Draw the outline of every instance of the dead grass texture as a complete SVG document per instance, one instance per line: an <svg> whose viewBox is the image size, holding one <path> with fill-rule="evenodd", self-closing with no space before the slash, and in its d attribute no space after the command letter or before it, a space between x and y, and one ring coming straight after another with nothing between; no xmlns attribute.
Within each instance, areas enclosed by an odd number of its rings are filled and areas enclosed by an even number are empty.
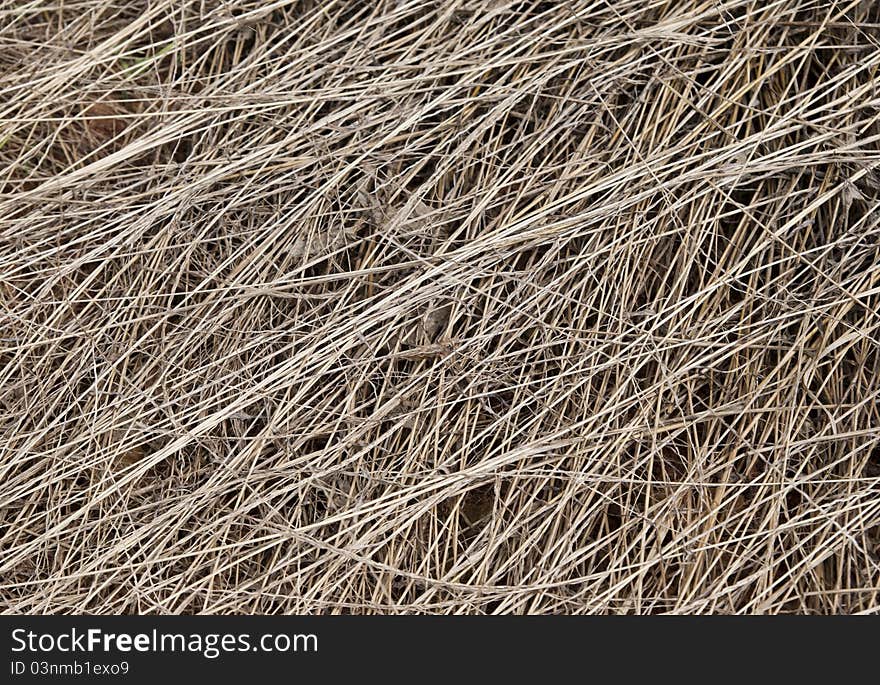
<svg viewBox="0 0 880 685"><path fill-rule="evenodd" d="M0 0L0 609L7 613L871 613L880 608L880 92L880 2L853 0L338 1L284 0Z"/></svg>

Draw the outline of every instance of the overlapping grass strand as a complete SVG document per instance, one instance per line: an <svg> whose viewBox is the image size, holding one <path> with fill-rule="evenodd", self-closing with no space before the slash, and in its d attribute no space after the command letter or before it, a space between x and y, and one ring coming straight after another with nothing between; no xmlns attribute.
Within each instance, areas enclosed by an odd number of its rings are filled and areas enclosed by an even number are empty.
<svg viewBox="0 0 880 685"><path fill-rule="evenodd" d="M9 613L872 613L880 599L880 3L857 0L574 0L570 2L222 0L0 0L0 610Z"/></svg>

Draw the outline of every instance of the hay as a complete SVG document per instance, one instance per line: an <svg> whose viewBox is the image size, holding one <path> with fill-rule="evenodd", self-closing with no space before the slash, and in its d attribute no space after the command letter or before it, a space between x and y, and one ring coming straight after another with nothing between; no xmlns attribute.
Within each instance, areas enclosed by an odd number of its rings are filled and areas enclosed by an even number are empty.
<svg viewBox="0 0 880 685"><path fill-rule="evenodd" d="M638 0L557 2L208 0L131 2L6 0L0 4L0 607L5 612L185 613L378 612L475 613L860 613L880 608L880 212L880 5L871 1Z"/></svg>

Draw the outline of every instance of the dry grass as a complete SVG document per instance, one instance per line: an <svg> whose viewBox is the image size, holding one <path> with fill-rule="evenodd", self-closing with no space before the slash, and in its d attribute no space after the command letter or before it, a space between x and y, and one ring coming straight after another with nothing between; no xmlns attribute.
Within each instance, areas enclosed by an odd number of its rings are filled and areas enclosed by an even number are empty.
<svg viewBox="0 0 880 685"><path fill-rule="evenodd" d="M863 613L880 609L880 3L860 0L578 0L573 2L222 0L0 0L0 607L4 612Z"/></svg>

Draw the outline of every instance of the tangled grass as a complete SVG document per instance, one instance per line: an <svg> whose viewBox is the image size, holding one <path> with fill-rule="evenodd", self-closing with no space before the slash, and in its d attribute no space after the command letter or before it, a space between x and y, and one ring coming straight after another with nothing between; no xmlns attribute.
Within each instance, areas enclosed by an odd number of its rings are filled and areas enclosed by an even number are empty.
<svg viewBox="0 0 880 685"><path fill-rule="evenodd" d="M309 0L0 0L0 609L8 613L385 613L870 613L880 602L880 2L856 0L313 1Z"/></svg>

